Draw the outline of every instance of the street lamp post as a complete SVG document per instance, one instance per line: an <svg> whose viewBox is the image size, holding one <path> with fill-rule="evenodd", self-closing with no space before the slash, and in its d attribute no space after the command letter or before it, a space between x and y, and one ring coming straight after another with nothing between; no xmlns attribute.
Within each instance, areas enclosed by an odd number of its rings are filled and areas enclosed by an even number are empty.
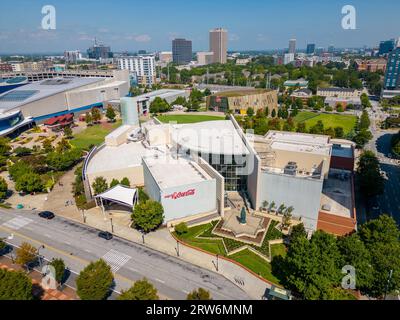
<svg viewBox="0 0 400 320"><path fill-rule="evenodd" d="M216 254L216 270L218 273L219 269L219 256L220 255Z"/></svg>
<svg viewBox="0 0 400 320"><path fill-rule="evenodd" d="M83 221L83 223L87 223L86 222L85 210L83 209L81 210Z"/></svg>
<svg viewBox="0 0 400 320"><path fill-rule="evenodd" d="M141 231L142 237L142 241L144 245L145 243L145 234L143 230Z"/></svg>
<svg viewBox="0 0 400 320"><path fill-rule="evenodd" d="M111 228L111 232L114 233L114 228L113 224L112 217L110 217Z"/></svg>
<svg viewBox="0 0 400 320"><path fill-rule="evenodd" d="M41 268L42 266L42 262L40 254L40 249L44 249L45 247L46 246L42 245L38 248L37 255L39 259L39 264Z"/></svg>
<svg viewBox="0 0 400 320"><path fill-rule="evenodd" d="M179 242L177 239L177 249L176 247L177 253L178 258L180 255L180 253L179 248L180 250L179 246Z"/></svg>

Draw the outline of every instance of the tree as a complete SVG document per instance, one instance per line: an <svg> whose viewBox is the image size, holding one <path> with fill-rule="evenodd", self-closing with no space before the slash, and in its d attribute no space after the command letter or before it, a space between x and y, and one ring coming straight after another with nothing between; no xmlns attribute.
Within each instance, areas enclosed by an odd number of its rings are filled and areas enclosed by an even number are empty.
<svg viewBox="0 0 400 320"><path fill-rule="evenodd" d="M322 121L320 120L318 120L317 124L316 124L310 128L310 133L315 134L324 134L324 125Z"/></svg>
<svg viewBox="0 0 400 320"><path fill-rule="evenodd" d="M344 112L344 108L342 104L340 103L339 102L336 106L336 108L337 112L341 112L340 113Z"/></svg>
<svg viewBox="0 0 400 320"><path fill-rule="evenodd" d="M367 142L373 138L373 137L372 133L368 130L367 129L363 129L357 133L353 138L353 140L356 144L358 148L362 148Z"/></svg>
<svg viewBox="0 0 400 320"><path fill-rule="evenodd" d="M197 290L193 290L192 292L187 295L187 300L212 300L210 292L202 288L198 288Z"/></svg>
<svg viewBox="0 0 400 320"><path fill-rule="evenodd" d="M21 176L28 175L32 173L33 173L33 168L28 164L24 161L22 161L20 160L9 167L9 173L13 181L15 181Z"/></svg>
<svg viewBox="0 0 400 320"><path fill-rule="evenodd" d="M170 106L165 99L159 98L161 97L157 97L151 102L150 107L150 112L153 113L162 113L170 111L171 107Z"/></svg>
<svg viewBox="0 0 400 320"><path fill-rule="evenodd" d="M180 97L177 97L175 101L171 104L174 106L174 105L178 105L185 106L187 103L186 98L182 96L178 96Z"/></svg>
<svg viewBox="0 0 400 320"><path fill-rule="evenodd" d="M32 287L32 282L30 278L24 273L20 271L10 271L6 269L0 269L0 300L33 300Z"/></svg>
<svg viewBox="0 0 400 320"><path fill-rule="evenodd" d="M307 237L307 233L306 231L303 222L292 227L291 232L289 236L289 241L291 242L295 240L295 239L299 237L303 237L305 238Z"/></svg>
<svg viewBox="0 0 400 320"><path fill-rule="evenodd" d="M42 142L42 147L45 153L49 153L53 151L54 150L54 146L53 148L52 143L50 139L44 139Z"/></svg>
<svg viewBox="0 0 400 320"><path fill-rule="evenodd" d="M246 114L247 112L247 116L252 117L254 114L254 109L250 107L248 108Z"/></svg>
<svg viewBox="0 0 400 320"><path fill-rule="evenodd" d="M3 177L0 177L0 201L5 199L7 196L8 191L8 187L7 183Z"/></svg>
<svg viewBox="0 0 400 320"><path fill-rule="evenodd" d="M44 187L44 185L40 175L32 172L32 173L22 175L18 177L16 181L15 186L16 191L20 191L30 193L43 191Z"/></svg>
<svg viewBox="0 0 400 320"><path fill-rule="evenodd" d="M114 178L111 182L109 187L112 188L120 184L120 182L116 179Z"/></svg>
<svg viewBox="0 0 400 320"><path fill-rule="evenodd" d="M92 262L82 270L76 280L77 289L77 293L79 297L83 300L102 300L106 298L110 290L111 286L113 282L113 275L111 271L111 267L102 259L95 262Z"/></svg>
<svg viewBox="0 0 400 320"><path fill-rule="evenodd" d="M128 178L126 177L125 177L121 180L120 184L127 187L130 187L130 182Z"/></svg>
<svg viewBox="0 0 400 320"><path fill-rule="evenodd" d="M292 213L294 209L291 205L290 207L286 208L286 209L283 214L282 221L282 225L283 229L287 230L290 226L291 225Z"/></svg>
<svg viewBox="0 0 400 320"><path fill-rule="evenodd" d="M305 133L307 132L306 128L306 124L304 122L301 122L297 123L297 125L296 132Z"/></svg>
<svg viewBox="0 0 400 320"><path fill-rule="evenodd" d="M377 219L372 220L360 226L358 234L365 245L366 249L371 255L371 264L373 269L372 278L372 283L364 289L369 295L380 298L386 293L386 288L389 294L400 287L400 231L394 219L387 215L382 215ZM389 276L392 272L392 276L389 283Z"/></svg>
<svg viewBox="0 0 400 320"><path fill-rule="evenodd" d="M0 137L0 155L6 155L11 150L10 141L9 139L4 137Z"/></svg>
<svg viewBox="0 0 400 320"><path fill-rule="evenodd" d="M90 112L86 112L85 117L85 121L88 126L91 126L93 123L93 118L91 113Z"/></svg>
<svg viewBox="0 0 400 320"><path fill-rule="evenodd" d="M63 137L57 144L56 148L56 152L61 153L63 153L69 150L71 150L72 147L70 143L67 139Z"/></svg>
<svg viewBox="0 0 400 320"><path fill-rule="evenodd" d="M64 171L69 169L75 165L80 159L82 155L82 151L78 149L73 149L63 153L55 152L50 152L46 157L46 162L49 167L57 171Z"/></svg>
<svg viewBox="0 0 400 320"><path fill-rule="evenodd" d="M125 291L122 291L120 297L119 295L118 300L159 300L159 297L157 293L157 289L145 278L142 279L135 282L133 286L129 289Z"/></svg>
<svg viewBox="0 0 400 320"><path fill-rule="evenodd" d="M370 125L370 120L367 111L364 110L360 118L359 125L359 130L363 130L363 129L367 130L368 129Z"/></svg>
<svg viewBox="0 0 400 320"><path fill-rule="evenodd" d="M274 118L276 117L276 111L274 108L271 113L271 117Z"/></svg>
<svg viewBox="0 0 400 320"><path fill-rule="evenodd" d="M104 192L108 189L108 185L106 179L103 177L96 177L92 185L93 190L95 195L96 195L100 194Z"/></svg>
<svg viewBox="0 0 400 320"><path fill-rule="evenodd" d="M61 283L64 277L65 271L65 264L63 260L59 258L55 259L53 259L49 264L49 265L54 267L55 271L55 277L57 282L60 283Z"/></svg>
<svg viewBox="0 0 400 320"><path fill-rule="evenodd" d="M155 201L150 200L146 200L141 202L135 206L133 212L132 216L133 223L135 227L142 230L147 233L153 230L159 226L163 222L164 218L164 210L161 204Z"/></svg>
<svg viewBox="0 0 400 320"><path fill-rule="evenodd" d="M72 130L70 126L65 126L63 130L65 137L69 139L70 138L72 138L73 134Z"/></svg>
<svg viewBox="0 0 400 320"><path fill-rule="evenodd" d="M361 155L358 162L357 172L359 180L360 189L363 195L367 198L369 198L383 193L384 189L384 179L380 171L379 160L372 151L364 151Z"/></svg>
<svg viewBox="0 0 400 320"><path fill-rule="evenodd" d="M26 242L23 242L19 248L17 248L16 253L16 260L15 258L16 263L22 265L20 266L25 266L29 263L33 262L37 257L38 251L35 247L30 244Z"/></svg>
<svg viewBox="0 0 400 320"><path fill-rule="evenodd" d="M94 106L91 110L92 118L94 123L99 123L102 117L101 113L99 108L95 107Z"/></svg>
<svg viewBox="0 0 400 320"><path fill-rule="evenodd" d="M2 252L7 246L6 242L4 242L4 240L0 238L0 256Z"/></svg>
<svg viewBox="0 0 400 320"><path fill-rule="evenodd" d="M106 110L106 116L110 122L114 122L116 117L116 115L115 111L113 107L109 105Z"/></svg>
<svg viewBox="0 0 400 320"><path fill-rule="evenodd" d="M175 231L178 235L182 235L188 232L188 227L186 223L184 222L182 222L180 223L174 227Z"/></svg>
<svg viewBox="0 0 400 320"><path fill-rule="evenodd" d="M343 138L344 136L344 131L343 127L335 127L334 130L334 134L335 138Z"/></svg>

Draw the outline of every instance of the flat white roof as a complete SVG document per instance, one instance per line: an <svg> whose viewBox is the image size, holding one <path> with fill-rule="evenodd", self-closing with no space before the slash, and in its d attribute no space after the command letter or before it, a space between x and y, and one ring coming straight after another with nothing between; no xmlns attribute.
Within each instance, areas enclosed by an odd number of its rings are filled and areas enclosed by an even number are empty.
<svg viewBox="0 0 400 320"><path fill-rule="evenodd" d="M190 150L211 154L240 155L247 155L249 152L242 139L233 124L230 120L217 120L190 124L178 125L171 125L175 129L172 134L172 139L181 146Z"/></svg>
<svg viewBox="0 0 400 320"><path fill-rule="evenodd" d="M183 157L177 157L170 154L166 154L159 156L152 156L143 158L143 159L160 188L160 189L164 189L179 186L193 184L207 180L212 180L212 178L193 160Z"/></svg>
<svg viewBox="0 0 400 320"><path fill-rule="evenodd" d="M97 152L89 162L87 168L87 174L98 174L102 172L106 172L140 166L142 165L142 157L147 155L160 154L164 152L155 149L147 148L140 142L132 142L128 143L124 143L118 146L104 146Z"/></svg>
<svg viewBox="0 0 400 320"><path fill-rule="evenodd" d="M304 152L317 154L330 155L332 146L329 141L329 137L327 136L310 134L302 133L288 132L278 131L269 131L264 138L269 141L270 139L272 148L283 150L298 152Z"/></svg>

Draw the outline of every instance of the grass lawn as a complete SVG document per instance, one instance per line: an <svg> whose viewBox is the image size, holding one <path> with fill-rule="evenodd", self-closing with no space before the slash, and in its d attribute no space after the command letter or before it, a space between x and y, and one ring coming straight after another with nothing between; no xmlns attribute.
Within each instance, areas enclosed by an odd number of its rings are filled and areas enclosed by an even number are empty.
<svg viewBox="0 0 400 320"><path fill-rule="evenodd" d="M230 256L229 258L238 262L249 269L256 273L262 277L274 283L279 284L279 280L273 275L272 276L271 264L266 261L260 257L256 254L247 249L246 249Z"/></svg>
<svg viewBox="0 0 400 320"><path fill-rule="evenodd" d="M84 150L88 150L91 145L99 145L104 142L105 136L115 129L121 125L121 121L117 121L117 122L111 125L109 129L99 124L94 125L89 127L83 131L75 135L73 139L70 141L73 146Z"/></svg>
<svg viewBox="0 0 400 320"><path fill-rule="evenodd" d="M279 255L284 257L286 254L286 248L284 244L274 244L272 245L271 246L271 254L272 258Z"/></svg>
<svg viewBox="0 0 400 320"><path fill-rule="evenodd" d="M218 254L222 256L227 256L227 253L223 244L219 237L211 234L211 231L215 225L215 222L189 228L187 233L179 236L175 233L176 236L186 243L214 254ZM271 266L268 262L249 250L246 249L227 257L230 259L234 260L268 280L275 283L279 284L278 279L272 275ZM226 244L228 247L230 239L224 238L228 242ZM285 248L280 248L278 244L277 249L281 251ZM215 237L215 239L209 239L209 237Z"/></svg>
<svg viewBox="0 0 400 320"><path fill-rule="evenodd" d="M320 114L314 113L307 111L302 111L294 118L295 122L305 122L307 129L315 125L320 119L323 123L325 128L326 129L330 127L334 128L339 126L343 128L345 134L350 133L354 128L356 124L357 117L352 115L332 114Z"/></svg>
<svg viewBox="0 0 400 320"><path fill-rule="evenodd" d="M157 117L161 122L166 123L171 122L169 121L176 122L179 124L194 123L208 121L221 120L225 120L225 117L221 116L198 115L197 115L161 115Z"/></svg>

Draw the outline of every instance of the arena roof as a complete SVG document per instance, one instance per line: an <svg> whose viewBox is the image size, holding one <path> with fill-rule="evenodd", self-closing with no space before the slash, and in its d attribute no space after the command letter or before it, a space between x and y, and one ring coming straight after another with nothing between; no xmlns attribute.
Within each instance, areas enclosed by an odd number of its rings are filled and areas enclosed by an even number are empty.
<svg viewBox="0 0 400 320"><path fill-rule="evenodd" d="M104 81L104 78L84 78L67 77L63 78L58 78L48 79L31 83L7 92L0 95L0 114L5 112L32 102L37 101L62 92L76 89L80 87L99 82Z"/></svg>
<svg viewBox="0 0 400 320"><path fill-rule="evenodd" d="M208 154L240 155L247 155L249 152L241 137L230 120L220 121L211 121L196 123L181 125L171 125L175 129L172 134L172 139L182 147L192 151L202 152Z"/></svg>

